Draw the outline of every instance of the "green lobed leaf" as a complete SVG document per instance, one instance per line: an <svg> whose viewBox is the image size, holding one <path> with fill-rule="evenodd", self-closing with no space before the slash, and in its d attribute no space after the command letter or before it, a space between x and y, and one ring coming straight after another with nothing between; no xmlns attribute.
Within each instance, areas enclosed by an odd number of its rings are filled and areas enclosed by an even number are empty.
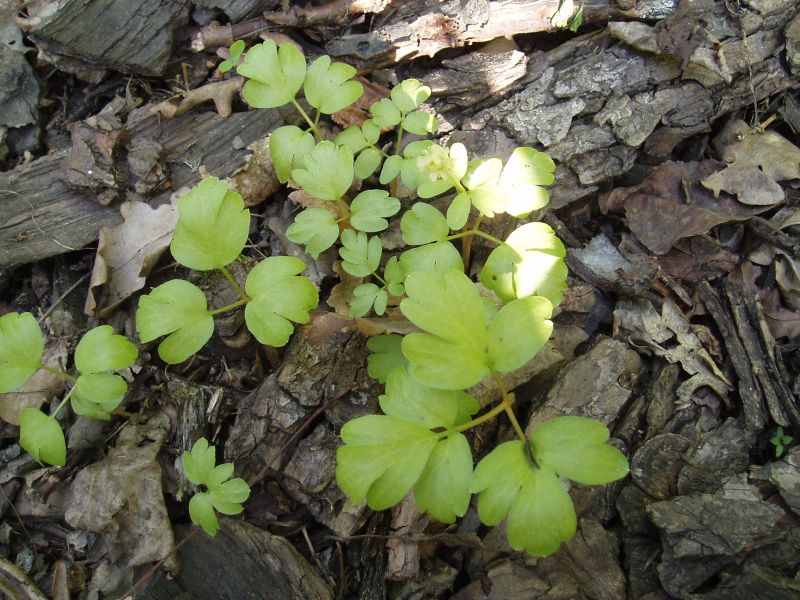
<svg viewBox="0 0 800 600"><path fill-rule="evenodd" d="M189 514L192 522L199 526L209 535L214 537L219 529L219 523L214 511L211 495L207 492L196 493L189 501Z"/></svg>
<svg viewBox="0 0 800 600"><path fill-rule="evenodd" d="M184 452L181 457L182 464L184 472L188 480L193 484L198 486L207 484L216 464L216 450L215 446L210 446L208 442L204 437L196 440L189 452Z"/></svg>
<svg viewBox="0 0 800 600"><path fill-rule="evenodd" d="M529 147L521 147L515 149L505 166L499 179L499 185L506 188L509 200L505 211L515 216L522 216L544 207L548 201L548 193L541 186L553 184L555 165L550 157Z"/></svg>
<svg viewBox="0 0 800 600"><path fill-rule="evenodd" d="M32 313L18 313L10 312L0 317L0 394L16 390L22 386L40 367L44 348L44 339L40 328Z"/></svg>
<svg viewBox="0 0 800 600"><path fill-rule="evenodd" d="M488 185L492 186L498 184L499 178L503 168L502 161L498 158L492 158L490 159L479 159L468 162L468 167L462 180L462 184L468 189L474 189Z"/></svg>
<svg viewBox="0 0 800 600"><path fill-rule="evenodd" d="M401 219L402 236L405 243L411 245L421 245L444 240L449 234L449 227L446 219L438 209L426 203L418 202L409 210L404 213Z"/></svg>
<svg viewBox="0 0 800 600"><path fill-rule="evenodd" d="M366 344L371 353L367 358L367 369L369 376L379 381L380 383L385 384L388 376L391 371L398 367L404 367L409 363L401 351L402 336L394 334L371 336Z"/></svg>
<svg viewBox="0 0 800 600"><path fill-rule="evenodd" d="M492 219L498 213L507 212L509 201L509 197L506 189L500 186L488 185L472 189L466 192L472 205L482 214Z"/></svg>
<svg viewBox="0 0 800 600"><path fill-rule="evenodd" d="M366 499L368 506L374 510L384 510L400 502L418 480L437 442L436 434L423 427L394 417L381 415L371 415L351 420L341 429L341 437L345 444L338 449L336 475L338 485L355 505Z"/></svg>
<svg viewBox="0 0 800 600"><path fill-rule="evenodd" d="M305 97L309 104L324 114L332 114L348 106L360 98L363 92L363 87L359 82L350 80L356 75L356 69L349 65L341 62L331 62L330 56L322 55L313 61L306 74L303 88Z"/></svg>
<svg viewBox="0 0 800 600"><path fill-rule="evenodd" d="M303 168L295 169L290 173L293 180L312 196L324 200L338 200L343 197L353 182L354 172L353 154L347 146L338 146L328 141L322 141L314 147L311 153L307 154L303 157Z"/></svg>
<svg viewBox="0 0 800 600"><path fill-rule="evenodd" d="M516 229L507 239L505 244L494 249L487 259L480 275L481 283L496 293L499 298L505 302L518 298L536 295L545 297L555 306L559 306L566 288L567 267L563 259L566 254L564 246L550 226L544 223L535 222L526 224Z"/></svg>
<svg viewBox="0 0 800 600"><path fill-rule="evenodd" d="M367 118L361 125L361 130L368 144L373 145L377 143L380 137L381 133L381 129L377 126L373 120Z"/></svg>
<svg viewBox="0 0 800 600"><path fill-rule="evenodd" d="M306 62L303 53L292 43L287 42L278 47L274 41L268 39L262 43L251 47L244 57L244 62L237 67L237 73L249 79L244 85L242 93L248 104L255 108L276 108L292 102L303 84L306 74Z"/></svg>
<svg viewBox="0 0 800 600"><path fill-rule="evenodd" d="M439 127L439 121L435 116L427 112L421 111L414 111L405 115L402 120L401 125L404 130L415 135L425 135L435 132Z"/></svg>
<svg viewBox="0 0 800 600"><path fill-rule="evenodd" d="M281 126L271 133L269 140L269 148L270 158L280 183L286 183L290 178L293 168L300 166L304 156L312 152L315 146L313 135L293 125Z"/></svg>
<svg viewBox="0 0 800 600"><path fill-rule="evenodd" d="M246 501L250 494L250 489L246 481L240 478L235 478L209 486L209 491L214 508L221 513L228 515L233 515L240 514L243 510L242 503ZM232 471L233 465L229 463L216 467L215 471L223 467L230 465Z"/></svg>
<svg viewBox="0 0 800 600"><path fill-rule="evenodd" d="M396 255L389 258L384 267L384 278L387 284L387 289L390 295L401 296L406 292L403 283L405 277L405 273Z"/></svg>
<svg viewBox="0 0 800 600"><path fill-rule="evenodd" d="M501 372L512 371L525 365L547 342L552 332L553 324L549 319L552 312L552 304L546 299L538 296L515 300L502 307L491 320L488 330L488 343L489 365L491 369Z"/></svg>
<svg viewBox="0 0 800 600"><path fill-rule="evenodd" d="M399 175L400 175L401 168L404 161L403 157L396 155L392 155L385 160L379 177L379 182L383 185L387 185Z"/></svg>
<svg viewBox="0 0 800 600"><path fill-rule="evenodd" d="M32 408L24 408L20 414L20 446L30 454L37 462L60 466L64 466L66 462L66 441L62 430L56 419L45 414L40 410Z"/></svg>
<svg viewBox="0 0 800 600"><path fill-rule="evenodd" d="M355 229L369 233L373 233L385 230L388 226L387 218L396 214L401 208L399 200L389 195L388 191L380 190L368 190L360 193L354 198L350 208L351 212L350 223Z"/></svg>
<svg viewBox="0 0 800 600"><path fill-rule="evenodd" d="M457 517L463 516L469 507L471 495L469 486L473 471L472 453L466 437L460 433L456 433L438 442L432 453L424 470L414 487L415 500L421 512L426 513L443 523L454 523Z"/></svg>
<svg viewBox="0 0 800 600"><path fill-rule="evenodd" d="M118 407L127 391L127 384L123 378L118 375L106 373L90 373L80 375L75 383L70 397L73 410L80 415L100 420L106 420L110 419L112 411Z"/></svg>
<svg viewBox="0 0 800 600"><path fill-rule="evenodd" d="M429 98L431 94L431 89L415 79L406 79L393 88L390 95L392 103L403 113L408 113L417 108Z"/></svg>
<svg viewBox="0 0 800 600"><path fill-rule="evenodd" d="M382 247L380 239L376 236L370 238L363 232L357 232L351 229L346 229L341 236L342 247L338 250L343 261L342 268L348 273L356 277L367 277L378 270L382 254Z"/></svg>
<svg viewBox="0 0 800 600"><path fill-rule="evenodd" d="M357 126L350 126L335 136L334 143L338 146L347 146L354 155L363 149L370 145L361 128Z"/></svg>
<svg viewBox="0 0 800 600"><path fill-rule="evenodd" d="M250 223L250 211L245 209L242 197L237 193L228 190L227 183L214 177L206 177L179 200L178 205L179 217L170 247L171 253L179 263L189 268L204 271L223 267L234 261L240 254L247 240Z"/></svg>
<svg viewBox="0 0 800 600"><path fill-rule="evenodd" d="M481 521L488 525L495 525L507 517L507 532L509 543L514 550L524 550L535 556L546 556L556 551L562 542L572 537L576 531L577 519L570 497L551 468L543 465L534 466L527 455L524 442L518 440L501 444L479 462L474 472L470 485L471 492L478 493L478 513Z"/></svg>
<svg viewBox="0 0 800 600"><path fill-rule="evenodd" d="M370 110L373 122L379 127L383 129L387 129L392 128L399 124L402 118L401 113L390 99L385 98L372 104Z"/></svg>
<svg viewBox="0 0 800 600"><path fill-rule="evenodd" d="M75 351L75 366L83 374L87 374L124 369L132 365L136 359L138 352L135 345L122 335L115 334L113 328L107 325L94 327L82 337Z"/></svg>
<svg viewBox="0 0 800 600"><path fill-rule="evenodd" d="M533 455L540 464L548 465L559 475L580 483L590 485L605 484L625 477L629 470L627 459L618 449L606 443L610 433L603 423L595 420L576 416L564 416L548 420L537 427L530 436Z"/></svg>
<svg viewBox="0 0 800 600"><path fill-rule="evenodd" d="M402 343L402 351L410 363L410 373L416 378L429 386L441 389L464 389L477 383L489 374L487 349L488 333L481 300L476 287L465 274L455 270L451 270L442 274L434 272L413 272L408 275L405 282L407 297L400 304L401 312L414 324L426 333L412 333L405 336Z"/></svg>
<svg viewBox="0 0 800 600"><path fill-rule="evenodd" d="M418 424L428 429L449 428L455 425L462 410L471 411L472 415L480 409L477 401L468 394L460 390L446 390L433 388L420 382L410 375L407 369L400 367L391 371L386 380L385 394L379 397L380 407L385 414Z"/></svg>
<svg viewBox="0 0 800 600"><path fill-rule="evenodd" d="M305 245L307 253L316 260L320 254L332 246L337 240L339 236L339 226L333 213L323 207L312 207L304 210L295 217L294 223L287 228L286 237L293 242Z"/></svg>
<svg viewBox="0 0 800 600"><path fill-rule="evenodd" d="M466 224L469 217L471 206L471 200L468 193L460 193L455 196L448 209L446 214L446 218L449 228L453 230L461 230Z"/></svg>
<svg viewBox="0 0 800 600"><path fill-rule="evenodd" d="M401 270L406 274L418 271L434 271L443 273L452 269L463 270L463 264L461 256L457 249L448 241L441 241L405 251L400 256L399 262Z"/></svg>
<svg viewBox="0 0 800 600"><path fill-rule="evenodd" d="M297 275L305 269L305 264L297 258L283 256L273 256L265 259L249 272L244 289L251 300L245 307L245 320L248 328L260 343L277 347L285 345L293 332L292 321L296 323L306 323L309 319L309 311L316 307L319 301L317 290L309 279Z"/></svg>
<svg viewBox="0 0 800 600"><path fill-rule="evenodd" d="M382 158L381 152L377 148L370 147L363 150L356 158L354 164L354 172L355 176L362 180L369 178L377 170L380 165Z"/></svg>
<svg viewBox="0 0 800 600"><path fill-rule="evenodd" d="M184 280L171 280L157 287L148 294L140 298L136 315L136 328L140 339L144 344L164 335L168 336L159 346L158 351L159 357L168 364L178 364L201 349L214 332L214 321L208 310L205 294L196 286Z"/></svg>
<svg viewBox="0 0 800 600"><path fill-rule="evenodd" d="M385 311L388 299L387 293L376 285L372 283L365 283L356 287L353 292L353 297L350 303L349 312L349 317L361 317L365 315L375 306L375 314L382 315Z"/></svg>

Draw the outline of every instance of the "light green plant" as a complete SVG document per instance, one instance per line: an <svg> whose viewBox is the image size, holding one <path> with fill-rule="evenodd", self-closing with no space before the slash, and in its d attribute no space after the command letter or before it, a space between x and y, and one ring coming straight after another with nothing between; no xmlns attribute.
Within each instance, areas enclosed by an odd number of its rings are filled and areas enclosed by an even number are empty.
<svg viewBox="0 0 800 600"><path fill-rule="evenodd" d="M776 458L780 458L784 451L785 447L789 445L793 441L793 437L786 434L782 426L778 426L775 435L770 439L770 443L772 443L775 449L775 454Z"/></svg>
<svg viewBox="0 0 800 600"><path fill-rule="evenodd" d="M66 444L63 432L56 418L69 400L76 414L107 421L122 401L127 390L127 382L115 372L131 366L137 358L137 348L123 336L114 333L112 328L106 325L93 328L81 338L74 353L75 375L43 365L44 340L40 327L31 313L9 313L0 317L0 393L18 390L38 369L46 369L70 383L70 389L50 416L36 408L24 408L20 414L20 445L39 462L62 466L66 463Z"/></svg>

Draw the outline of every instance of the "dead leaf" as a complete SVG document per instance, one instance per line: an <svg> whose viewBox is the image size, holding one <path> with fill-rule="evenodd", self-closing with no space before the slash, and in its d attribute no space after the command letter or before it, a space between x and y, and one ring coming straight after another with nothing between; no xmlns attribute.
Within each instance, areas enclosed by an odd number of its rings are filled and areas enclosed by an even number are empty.
<svg viewBox="0 0 800 600"><path fill-rule="evenodd" d="M247 157L245 165L230 177L233 187L243 198L246 207L250 207L258 204L280 189L281 185L275 173L269 153L269 137L257 141L247 147L251 154Z"/></svg>
<svg viewBox="0 0 800 600"><path fill-rule="evenodd" d="M363 283L363 278L355 277L343 270L341 266L341 261L336 260L333 264L333 270L339 277L339 282L333 287L326 303L335 310L336 314L349 319L349 310L350 304L355 288Z"/></svg>
<svg viewBox="0 0 800 600"><path fill-rule="evenodd" d="M728 163L733 163L760 168L767 175L778 182L793 179L800 179L800 149L778 133L771 131L760 132L749 127L745 122L738 119L731 119L714 140L714 146L722 159Z"/></svg>
<svg viewBox="0 0 800 600"><path fill-rule="evenodd" d="M342 332L351 330L355 325L354 319L334 313L320 310L315 310L310 313L310 322L302 328L303 332L307 337L310 344L315 345L320 343L327 339L331 336Z"/></svg>
<svg viewBox="0 0 800 600"><path fill-rule="evenodd" d="M19 416L24 408L39 408L64 390L64 380L56 375L44 369L39 369L18 391L0 394L0 419L14 425L19 425ZM68 353L66 344L63 340L57 339L47 343L42 360L43 365L61 370L66 362Z"/></svg>
<svg viewBox="0 0 800 600"><path fill-rule="evenodd" d="M382 317L363 318L356 318L356 324L360 333L365 336L371 336L394 333L402 335L418 331L419 330L398 311L394 311L387 309L386 315Z"/></svg>
<svg viewBox="0 0 800 600"><path fill-rule="evenodd" d="M723 191L736 195L739 201L748 205L771 206L784 200L784 191L772 178L757 167L737 163L722 170L703 180L701 184L712 191L716 198Z"/></svg>
<svg viewBox="0 0 800 600"><path fill-rule="evenodd" d="M165 204L155 209L143 202L131 201L119 207L125 221L118 225L100 230L98 248L84 311L88 315L93 316L99 304L99 316L105 317L117 306L132 294L144 287L147 276L171 241L177 220L177 212L174 204ZM104 286L99 297L94 289Z"/></svg>
<svg viewBox="0 0 800 600"><path fill-rule="evenodd" d="M167 554L174 545L174 537L164 502L161 469L156 458L169 429L169 418L163 413L140 425L127 425L121 432L117 444L104 459L81 470L73 481L70 493L71 497L64 518L73 527L102 534L109 546L112 560L124 567L131 567L157 561Z"/></svg>
<svg viewBox="0 0 800 600"><path fill-rule="evenodd" d="M770 293L760 295L764 313L767 324L772 334L776 338L786 337L790 340L795 340L800 339L800 311L789 310L780 304L780 298L777 290L773 289Z"/></svg>
<svg viewBox="0 0 800 600"><path fill-rule="evenodd" d="M229 116L232 112L232 102L244 83L244 78L236 76L222 81L210 83L188 91L180 95L161 102L150 109L153 114L157 113L166 118L172 118L182 115L196 106L208 101L213 101L218 114L223 117Z"/></svg>

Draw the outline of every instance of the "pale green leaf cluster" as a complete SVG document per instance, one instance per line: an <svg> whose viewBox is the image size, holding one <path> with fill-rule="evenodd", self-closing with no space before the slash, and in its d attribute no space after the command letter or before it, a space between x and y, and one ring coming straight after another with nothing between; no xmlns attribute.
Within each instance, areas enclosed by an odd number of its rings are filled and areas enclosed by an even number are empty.
<svg viewBox="0 0 800 600"><path fill-rule="evenodd" d="M215 535L219 528L219 524L215 511L227 515L236 515L243 511L242 503L246 501L250 494L250 488L242 478L232 478L235 466L231 463L216 465L216 448L209 445L205 438L200 438L194 444L190 452L185 452L182 456L182 466L187 479L196 486L201 486L205 490L194 494L189 503L189 512L191 520L211 536Z"/></svg>

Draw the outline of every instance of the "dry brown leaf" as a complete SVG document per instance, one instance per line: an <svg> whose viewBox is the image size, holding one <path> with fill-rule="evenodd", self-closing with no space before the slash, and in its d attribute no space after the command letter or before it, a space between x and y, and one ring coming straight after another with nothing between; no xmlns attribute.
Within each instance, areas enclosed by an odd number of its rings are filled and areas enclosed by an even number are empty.
<svg viewBox="0 0 800 600"><path fill-rule="evenodd" d="M144 287L147 276L171 241L177 220L177 212L174 204L166 204L154 209L142 202L132 200L119 207L124 219L122 224L100 230L98 248L84 311L92 317L99 306L98 316L105 317L117 306L132 294ZM104 286L101 295L97 294L99 286Z"/></svg>
<svg viewBox="0 0 800 600"><path fill-rule="evenodd" d="M210 83L198 88L190 90L179 96L175 96L156 105L151 108L151 113L159 113L166 118L172 118L182 115L196 106L208 101L213 101L218 114L223 117L229 116L232 112L232 102L244 82L243 78L237 76L226 80Z"/></svg>
<svg viewBox="0 0 800 600"><path fill-rule="evenodd" d="M368 337L378 335L395 333L402 335L418 331L418 329L397 310L387 309L386 315L382 317L360 318L356 318L356 324L360 333Z"/></svg>
<svg viewBox="0 0 800 600"><path fill-rule="evenodd" d="M346 272L341 266L341 261L335 261L332 268L339 277L339 282L333 287L327 300L327 304L334 309L335 313L341 317L349 319L349 307L355 288L363 283L363 278L355 277Z"/></svg>
<svg viewBox="0 0 800 600"><path fill-rule="evenodd" d="M64 380L47 370L39 369L18 391L0 394L0 419L14 425L19 425L19 416L24 408L39 408L64 390ZM66 343L59 339L47 344L44 351L42 362L46 366L58 369L62 368L66 361L68 353Z"/></svg>

